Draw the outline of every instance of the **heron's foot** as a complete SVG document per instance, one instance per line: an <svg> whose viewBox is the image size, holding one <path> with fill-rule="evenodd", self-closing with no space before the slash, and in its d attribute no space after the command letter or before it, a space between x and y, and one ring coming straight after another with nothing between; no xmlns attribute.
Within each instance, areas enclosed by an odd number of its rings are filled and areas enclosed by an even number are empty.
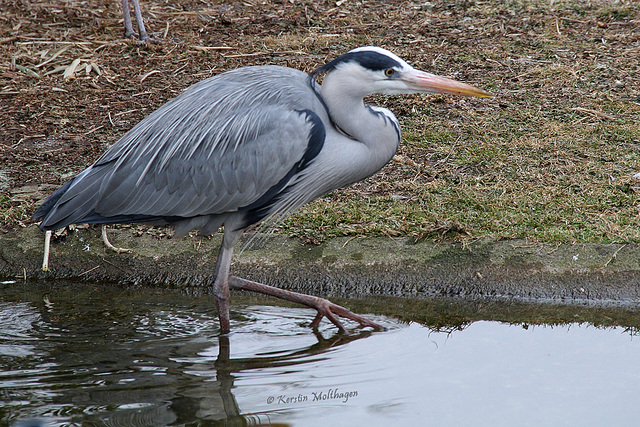
<svg viewBox="0 0 640 427"><path fill-rule="evenodd" d="M103 242L107 248L119 254L122 253L130 253L133 251L130 249L115 247L109 240L107 234L107 230L106 225L102 225L102 238Z"/></svg>
<svg viewBox="0 0 640 427"><path fill-rule="evenodd" d="M157 40L153 39L147 35L148 36L142 37L138 37L137 33L133 33L129 35L125 34L124 38L134 40L136 45L144 45L148 42L152 42Z"/></svg>
<svg viewBox="0 0 640 427"><path fill-rule="evenodd" d="M364 327L371 327L378 330L384 329L382 326L368 319L353 312L346 308L333 303L326 299L317 297L313 297L316 301L315 305L306 304L317 310L317 314L311 324L314 328L318 326L324 316L343 332L346 332L346 330L340 321L337 316L349 319L357 322Z"/></svg>
<svg viewBox="0 0 640 427"><path fill-rule="evenodd" d="M135 40L136 45L144 45L148 43L161 43L165 42L162 32L143 33L140 37L137 33L132 31L131 33L125 32L124 38Z"/></svg>
<svg viewBox="0 0 640 427"><path fill-rule="evenodd" d="M153 37L152 37L148 35L145 35L136 40L136 44L139 45L145 45L149 43L163 43L165 40L161 38ZM132 37L135 39L138 37ZM161 34L159 33L153 33L156 34Z"/></svg>
<svg viewBox="0 0 640 427"><path fill-rule="evenodd" d="M317 327L324 316L330 321L341 331L346 333L346 329L338 318L338 316L352 320L365 327L371 327L378 330L384 329L382 326L364 317L354 313L348 309L333 303L326 299L318 297L285 290L240 278L236 276L229 276L229 287L235 289L240 289L264 294L302 304L315 309L317 314L310 326Z"/></svg>

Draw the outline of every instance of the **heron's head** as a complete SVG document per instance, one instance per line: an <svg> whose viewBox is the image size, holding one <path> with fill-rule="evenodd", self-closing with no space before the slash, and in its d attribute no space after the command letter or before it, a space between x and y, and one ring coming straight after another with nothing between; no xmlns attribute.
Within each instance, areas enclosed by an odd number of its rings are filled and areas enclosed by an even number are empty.
<svg viewBox="0 0 640 427"><path fill-rule="evenodd" d="M362 97L374 94L387 94L391 95L426 92L482 97L493 96L489 93L461 82L417 70L392 53L380 47L369 46L354 49L328 63L312 72L310 76L314 77L321 73L327 73L324 82L333 81L351 94Z"/></svg>

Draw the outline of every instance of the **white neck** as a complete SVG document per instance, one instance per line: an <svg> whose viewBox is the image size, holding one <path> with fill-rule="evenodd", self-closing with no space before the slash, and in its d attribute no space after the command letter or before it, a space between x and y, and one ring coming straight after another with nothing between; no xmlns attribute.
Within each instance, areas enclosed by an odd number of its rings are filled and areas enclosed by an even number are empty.
<svg viewBox="0 0 640 427"><path fill-rule="evenodd" d="M337 70L326 75L322 84L319 88L319 92L327 106L331 118L337 127L354 139L362 143L367 150L369 159L376 167L380 168L392 158L398 147L400 140L400 134L398 122L392 112L384 108L367 106L364 102L364 97L371 94L364 89L360 89L351 78L344 78L341 72Z"/></svg>

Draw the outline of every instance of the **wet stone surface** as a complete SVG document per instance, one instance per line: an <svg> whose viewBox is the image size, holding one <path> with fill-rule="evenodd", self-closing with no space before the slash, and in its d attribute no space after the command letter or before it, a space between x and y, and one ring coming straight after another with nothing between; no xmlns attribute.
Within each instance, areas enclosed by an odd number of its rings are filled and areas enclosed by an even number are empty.
<svg viewBox="0 0 640 427"><path fill-rule="evenodd" d="M636 305L640 300L640 250L637 245L553 245L531 244L524 241L476 241L468 244L415 242L409 239L369 238L365 239L331 239L319 245L305 244L296 239L275 235L252 240L245 248L240 244L234 258L231 274L297 291L335 297L393 296L419 298L437 295L510 300L545 301ZM71 279L92 282L101 281L155 287L191 287L205 293L213 281L213 274L220 237L171 239L143 233L139 235L134 228L110 229L108 234L115 245L132 249L131 254L118 254L108 251L101 242L99 228L77 229L52 245L49 273L41 271L43 233L33 226L5 233L0 240L0 276L6 278Z"/></svg>

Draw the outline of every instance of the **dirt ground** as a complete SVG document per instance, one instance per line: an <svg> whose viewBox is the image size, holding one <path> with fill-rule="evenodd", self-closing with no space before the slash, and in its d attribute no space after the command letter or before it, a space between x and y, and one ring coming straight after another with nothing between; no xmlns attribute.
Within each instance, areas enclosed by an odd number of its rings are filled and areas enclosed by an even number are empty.
<svg viewBox="0 0 640 427"><path fill-rule="evenodd" d="M19 2L5 5L0 22L0 56L2 60L2 125L1 133L3 170L12 187L45 183L58 185L96 159L105 149L145 116L195 82L230 69L246 65L279 64L309 71L356 45L389 40L383 44L409 60L429 61L423 55L429 43L442 43L444 39L431 31L427 40L419 8L409 3L397 3L390 7L383 2L345 2L338 8L334 2L246 1L196 2L190 1L168 2L142 0L147 27L157 41L143 44L125 38L119 1L90 1ZM65 79L64 72L76 59L81 59L75 72ZM462 73L470 72L471 65L463 65L456 70Z"/></svg>
<svg viewBox="0 0 640 427"><path fill-rule="evenodd" d="M587 101L571 112L587 124L607 121L613 113L601 111L604 100L640 105L637 56L640 39L638 9L632 2L454 1L373 1L351 0L329 1L287 0L274 1L141 0L147 29L156 41L141 44L125 38L119 0L53 0L46 2L22 0L2 1L0 22L0 227L5 229L29 223L37 201L84 168L141 119L197 81L242 65L279 64L309 71L353 47L372 44L388 48L418 68L461 80L495 92L498 97L484 102L430 97L407 97L383 101L403 122L413 115L416 106L428 102L434 120L455 120L464 114L487 115L509 114L531 100L522 97L525 90L536 88L550 106L547 115L562 114L553 109L570 98L564 83L578 72L581 83L571 85ZM388 166L381 174L352 191L394 191L380 182L400 181L414 172ZM435 164L428 151L405 146L396 162ZM617 112L623 119L638 110Z"/></svg>

